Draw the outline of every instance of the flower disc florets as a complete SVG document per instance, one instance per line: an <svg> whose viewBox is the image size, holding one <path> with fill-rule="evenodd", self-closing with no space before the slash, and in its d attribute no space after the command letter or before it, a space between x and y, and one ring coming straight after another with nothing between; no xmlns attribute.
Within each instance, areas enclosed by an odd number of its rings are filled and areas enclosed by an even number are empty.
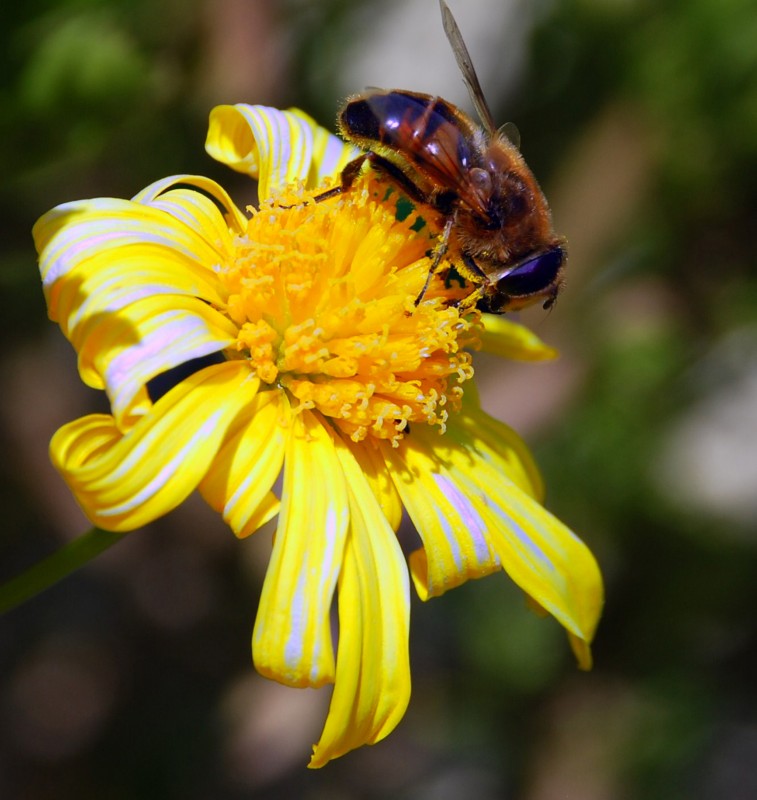
<svg viewBox="0 0 757 800"><path fill-rule="evenodd" d="M449 407L456 407L462 395L461 384L472 376L471 358L463 349L475 340L475 313L462 316L453 302L455 292L436 276L419 304L415 302L427 276L434 239L415 211L398 220L397 194L383 182L371 177L339 197L316 203L313 193L291 192L253 211L245 237L239 238L236 262L221 268L219 276L229 291L227 313L239 329L234 356L248 359L262 382L283 388L296 400L295 407L317 409L357 442L368 436L397 441L409 424L421 422L444 427Z"/></svg>

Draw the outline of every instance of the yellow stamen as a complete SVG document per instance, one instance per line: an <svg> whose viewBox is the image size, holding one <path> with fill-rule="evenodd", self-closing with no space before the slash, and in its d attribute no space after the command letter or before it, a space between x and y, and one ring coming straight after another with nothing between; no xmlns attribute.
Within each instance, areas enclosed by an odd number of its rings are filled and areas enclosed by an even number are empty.
<svg viewBox="0 0 757 800"><path fill-rule="evenodd" d="M219 272L228 292L227 314L240 327L233 357L245 357L260 380L290 393L295 407L316 409L358 442L368 436L398 441L411 423L445 426L447 406L457 407L463 393L460 384L472 377L471 359L463 348L474 343L479 326L478 313L466 311L464 318L452 301L458 298L436 275L419 305L415 302L431 264L429 256L435 245L435 235L414 211L400 222L396 203L397 195L387 184L371 176L340 197L313 203L318 194L292 190L251 215L246 236L239 241L236 262Z"/></svg>

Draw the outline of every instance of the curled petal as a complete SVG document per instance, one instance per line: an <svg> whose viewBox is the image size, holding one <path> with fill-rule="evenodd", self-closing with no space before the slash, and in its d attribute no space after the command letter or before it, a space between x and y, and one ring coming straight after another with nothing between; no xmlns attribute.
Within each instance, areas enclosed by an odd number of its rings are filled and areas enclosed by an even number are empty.
<svg viewBox="0 0 757 800"><path fill-rule="evenodd" d="M237 536L246 537L279 512L279 503L270 490L281 470L286 446L286 432L291 423L289 404L284 394L278 390L259 392L254 401L236 423L216 457L213 468L200 485L201 494L213 508L220 512Z"/></svg>
<svg viewBox="0 0 757 800"><path fill-rule="evenodd" d="M161 294L194 296L217 306L224 306L225 295L214 268L234 258L233 240L227 228L219 240L217 223L205 229L195 229L163 210L130 201L104 198L61 205L46 214L38 221L33 230L50 318L59 322L67 338L74 338L77 326L94 316L114 313L136 300ZM206 209L208 217L220 219L220 212Z"/></svg>
<svg viewBox="0 0 757 800"><path fill-rule="evenodd" d="M350 525L339 582L339 639L335 683L329 712L321 739L316 746L309 766L314 769L357 747L378 742L392 731L403 716L410 698L409 635L409 591L407 571L401 550L362 471L357 450L353 445L342 445L336 447L348 487L350 510Z"/></svg>
<svg viewBox="0 0 757 800"><path fill-rule="evenodd" d="M343 153L357 154L355 150L316 125L311 118L301 112L282 111L269 107L239 104L218 106L211 111L205 149L212 157L236 170L257 178L259 198L264 200L279 192L289 184L300 182L310 189L325 174L317 160L322 157L328 157L323 166L328 169L332 166L337 169L349 160Z"/></svg>
<svg viewBox="0 0 757 800"><path fill-rule="evenodd" d="M320 417L306 409L293 418L286 447L281 511L270 562L266 574L253 633L253 660L260 673L287 685L317 687L334 680L334 662L330 620L330 610L342 557L348 522L346 486L335 451L332 437Z"/></svg>
<svg viewBox="0 0 757 800"><path fill-rule="evenodd" d="M169 192L177 187L194 187L216 201L209 206L215 208L219 205L223 212L223 218L227 228L240 235L246 230L247 218L237 207L225 189L214 181L203 176L191 175L176 175L155 182L133 197L133 201L162 208L178 218L183 219L189 226L207 230L216 223L214 214L206 221L208 206L201 201L206 199L202 193L181 191L177 193L191 195L190 202L196 206L194 213L186 213L189 207L175 209L176 204L170 198L177 195ZM225 234L223 227L218 227L219 238ZM192 216L196 216L196 222L192 223Z"/></svg>
<svg viewBox="0 0 757 800"><path fill-rule="evenodd" d="M303 119L311 128L313 132L313 158L307 180L305 184L308 187L317 187L322 185L326 179L335 177L340 174L346 165L360 155L360 150L335 136L326 129L317 124L311 117L301 110L296 108L291 108L288 112Z"/></svg>
<svg viewBox="0 0 757 800"><path fill-rule="evenodd" d="M135 302L116 315L94 317L78 328L73 343L79 354L79 370L83 380L91 386L105 385L118 427L123 431L151 406L145 386L149 380L174 367L196 358L220 351L235 341L237 330L233 323L206 303L194 297L168 297L160 295Z"/></svg>
<svg viewBox="0 0 757 800"><path fill-rule="evenodd" d="M235 416L253 399L259 382L250 376L248 367L241 362L228 362L207 368L189 377L168 393L125 435L118 430L112 417L101 415L86 417L63 426L53 437L50 447L53 463L60 470L82 508L93 523L108 530L125 531L140 527L173 509L192 492L207 471Z"/></svg>

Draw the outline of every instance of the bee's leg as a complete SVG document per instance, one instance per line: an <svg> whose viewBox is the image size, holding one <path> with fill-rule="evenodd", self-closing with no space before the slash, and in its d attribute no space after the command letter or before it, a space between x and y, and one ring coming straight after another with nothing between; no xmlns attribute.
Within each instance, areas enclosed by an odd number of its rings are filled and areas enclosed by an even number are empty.
<svg viewBox="0 0 757 800"><path fill-rule="evenodd" d="M429 202L428 198L421 190L401 169L385 158L375 153L369 153L367 157L371 165L376 169L382 172L394 182L401 191L412 201L417 204L425 205Z"/></svg>
<svg viewBox="0 0 757 800"><path fill-rule="evenodd" d="M344 191L344 187L342 185L338 185L331 188L314 197L313 200L318 203L322 202L336 196L340 194ZM284 206L287 208L290 208L294 206Z"/></svg>
<svg viewBox="0 0 757 800"><path fill-rule="evenodd" d="M364 153L349 162L343 169L340 176L340 184L325 191L314 197L314 202L321 202L348 191L352 186L360 172L365 161L370 157L370 153Z"/></svg>
<svg viewBox="0 0 757 800"><path fill-rule="evenodd" d="M431 279L437 272L442 259L447 252L451 229L454 223L455 219L454 215L447 218L442 234L434 252L432 263L427 273L426 279L423 286L414 303L416 307L420 304L430 284Z"/></svg>
<svg viewBox="0 0 757 800"><path fill-rule="evenodd" d="M399 168L383 157L373 152L366 152L349 162L343 169L340 176L340 184L325 191L314 198L315 202L319 202L349 191L360 173L366 160L376 169L384 173L412 200L418 203L425 202L424 195L418 188Z"/></svg>
<svg viewBox="0 0 757 800"><path fill-rule="evenodd" d="M465 297L451 303L450 306L456 307L461 314L473 309L484 296L485 292L485 286L479 285L475 290Z"/></svg>
<svg viewBox="0 0 757 800"><path fill-rule="evenodd" d="M348 163L341 172L339 185L333 187L317 195L313 198L315 202L321 202L346 192L351 188L360 173L366 160L376 169L382 172L388 177L414 202L418 204L426 204L429 200L420 189L396 166L392 162L373 152L367 152L360 155Z"/></svg>
<svg viewBox="0 0 757 800"><path fill-rule="evenodd" d="M463 251L461 255L463 262L470 272L478 278L480 279L480 282L485 283L487 280L487 275L475 261L469 253Z"/></svg>
<svg viewBox="0 0 757 800"><path fill-rule="evenodd" d="M450 304L456 307L460 312L464 312L475 307L480 300L484 297L488 281L487 275L475 261L471 255L463 251L461 254L462 261L470 274L461 276L472 283L475 279L477 283L476 288L469 294L463 298Z"/></svg>
<svg viewBox="0 0 757 800"><path fill-rule="evenodd" d="M341 171L339 184L316 195L313 200L319 203L349 191L360 173L365 162L369 161L373 167L387 175L412 200L419 203L424 203L424 196L416 186L406 177L402 171L387 160L373 152L366 152L358 156L347 164ZM295 206L281 206L285 208L290 208Z"/></svg>
<svg viewBox="0 0 757 800"><path fill-rule="evenodd" d="M343 169L340 176L340 183L332 188L325 190L313 198L314 202L319 203L341 194L349 190L357 177L365 161L370 157L370 153L364 153L359 156L348 163ZM281 208L293 208L301 204L281 206Z"/></svg>

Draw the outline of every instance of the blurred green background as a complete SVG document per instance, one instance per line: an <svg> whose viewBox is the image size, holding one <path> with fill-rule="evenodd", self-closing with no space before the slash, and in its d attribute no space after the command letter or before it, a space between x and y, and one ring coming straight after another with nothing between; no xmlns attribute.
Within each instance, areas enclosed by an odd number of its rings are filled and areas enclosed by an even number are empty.
<svg viewBox="0 0 757 800"><path fill-rule="evenodd" d="M248 644L271 537L263 533L241 544L200 501L192 501L149 529L134 534L79 573L0 620L0 797L29 800L305 798L309 800L495 798L535 800L745 800L757 797L757 276L757 9L750 0L451 1L498 119L519 125L523 152L547 193L571 251L567 288L552 312L528 311L522 318L564 355L546 365L505 365L482 357L478 368L485 406L525 435L546 475L549 506L592 546L607 578L607 605L596 642L594 672L578 673L557 623L534 617L502 575L472 583L426 605L414 600L411 649L415 692L406 718L390 738L312 773L304 768L324 717L329 692L287 690L254 674ZM49 436L62 422L102 407L102 399L79 385L72 350L46 316L29 232L35 219L58 202L96 196L131 196L153 180L180 171L210 175L226 185L241 206L254 199L254 185L212 162L202 151L208 110L222 101L298 105L329 125L343 96L371 84L437 92L469 108L442 30L436 0L389 2L374 0L32 0L3 6L0 53L0 290L2 294L0 578L11 577L88 527L46 459Z"/></svg>

